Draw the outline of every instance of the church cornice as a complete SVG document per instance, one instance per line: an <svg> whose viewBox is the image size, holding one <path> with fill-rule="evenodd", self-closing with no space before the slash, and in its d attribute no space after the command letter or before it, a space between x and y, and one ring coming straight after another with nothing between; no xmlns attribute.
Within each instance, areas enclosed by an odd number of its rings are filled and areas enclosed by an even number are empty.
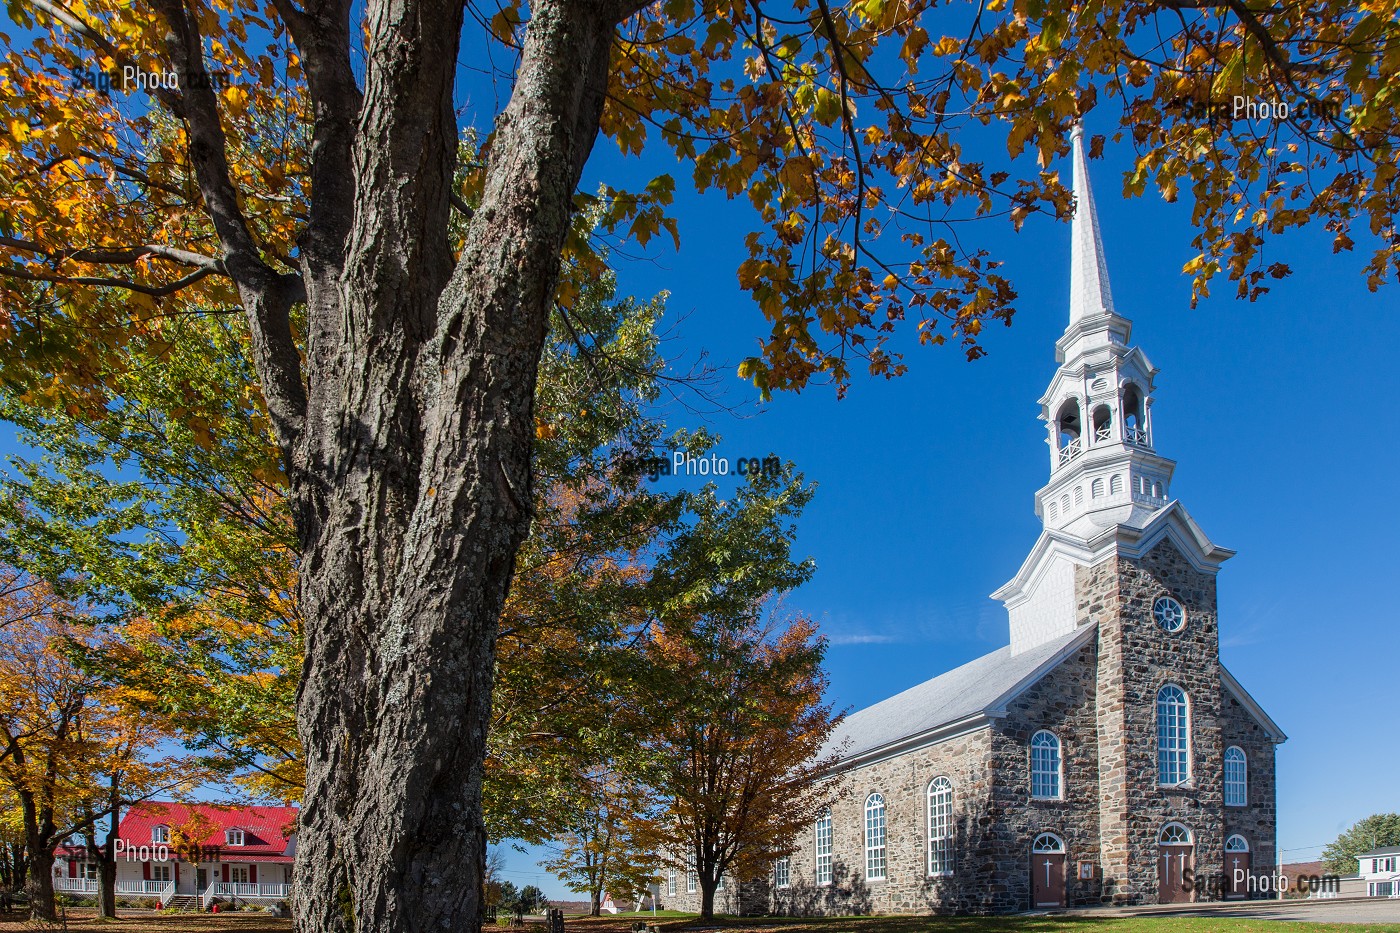
<svg viewBox="0 0 1400 933"><path fill-rule="evenodd" d="M1041 575L1048 571L1054 556L1062 555L1083 566L1092 566L1114 557L1140 559L1164 539L1169 539L1196 570L1211 574L1217 573L1221 564L1235 554L1234 550L1214 544L1189 514L1179 500L1171 500L1140 527L1119 523L1107 527L1099 534L1087 538L1062 530L1048 529L1043 532L1015 576L991 595L1011 609L1017 606L1033 591Z"/></svg>

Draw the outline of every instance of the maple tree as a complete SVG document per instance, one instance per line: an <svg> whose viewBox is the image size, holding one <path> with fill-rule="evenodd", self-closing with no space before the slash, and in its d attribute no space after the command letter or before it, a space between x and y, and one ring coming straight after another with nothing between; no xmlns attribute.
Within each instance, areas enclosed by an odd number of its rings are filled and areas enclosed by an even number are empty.
<svg viewBox="0 0 1400 933"><path fill-rule="evenodd" d="M671 867L681 872L695 871L700 891L702 917L713 917L715 892L723 876L742 882L765 876L775 861L791 852L793 840L830 804L834 786L825 778L837 755L824 747L840 718L823 699L827 681L821 665L826 645L809 618L783 620L754 611L740 617L708 617L701 624L658 630L648 644L647 655L660 681L686 685L651 698L645 711L651 726L646 740L654 762L650 777L662 809L642 833L653 851L663 853Z"/></svg>
<svg viewBox="0 0 1400 933"><path fill-rule="evenodd" d="M478 915L479 887L469 882L445 898L432 879L484 857L478 798L487 745L495 638L517 551L531 527L535 384L552 309L570 309L577 279L559 276L561 250L586 270L598 261L571 226L579 179L600 129L630 153L661 144L687 160L698 188L749 197L757 216L738 275L772 328L741 371L765 391L848 380L854 364L891 376L906 366L889 342L906 320L924 342L954 341L976 356L985 322L1011 319L1015 290L964 225L973 218L1068 214L1071 198L1049 160L1064 149L1067 126L1114 97L1120 132L1139 148L1126 188L1194 198L1198 255L1186 265L1201 292L1222 271L1252 298L1288 269L1263 258L1264 237L1310 222L1328 227L1339 250L1370 243L1369 284L1395 277L1397 0L1319 0L1262 9L1237 0L1089 3L995 0L968 7L922 0L798 0L776 9L757 0L539 0L486 13L459 0L395 2L25 0L9 8L29 33L0 63L5 132L0 133L0 245L7 257L0 335L7 375L64 409L101 411L118 390L95 373L119 369L133 338L159 339L174 314L246 314L258 409L282 459L300 559L296 580L307 648L297 710L308 785L298 867L300 922L321 930L465 927ZM514 54L513 86L503 110L483 117L481 157L464 166L452 102L464 37ZM634 191L605 191L604 223L641 239L680 228L666 212L676 185L664 175ZM150 81L149 110L131 111L73 76L124 70L176 77ZM1309 105L1265 126L1203 117L1236 93ZM1003 166L967 143L995 132L1009 143Z"/></svg>
<svg viewBox="0 0 1400 933"><path fill-rule="evenodd" d="M640 779L640 769L610 767L605 764L580 774L569 795L572 799L563 807L562 824L565 830L556 840L553 856L541 864L573 890L588 895L590 915L599 917L605 891L631 896L655 882L653 858L634 832L651 807L647 789Z"/></svg>
<svg viewBox="0 0 1400 933"><path fill-rule="evenodd" d="M82 622L77 610L36 581L20 595L0 600L0 735L9 751L0 762L0 779L18 808L35 914L45 919L54 917L53 866L57 847L76 832L86 832L95 855L99 819L114 828L122 805L196 779L200 770L157 753L157 746L167 735L134 704L134 698L112 690L75 661L82 647L104 637ZM114 830L107 833L99 907L103 916L114 916Z"/></svg>

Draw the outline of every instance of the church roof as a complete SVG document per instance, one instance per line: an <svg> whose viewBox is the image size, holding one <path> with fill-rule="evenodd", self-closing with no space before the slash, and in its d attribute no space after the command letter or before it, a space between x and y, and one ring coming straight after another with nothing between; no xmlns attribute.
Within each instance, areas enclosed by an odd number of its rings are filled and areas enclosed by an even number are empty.
<svg viewBox="0 0 1400 933"><path fill-rule="evenodd" d="M846 717L823 748L823 756L837 754L845 767L904 751L983 726L989 720L1004 714L1004 706L1091 638L1095 627L1087 626L1014 655L1008 645Z"/></svg>

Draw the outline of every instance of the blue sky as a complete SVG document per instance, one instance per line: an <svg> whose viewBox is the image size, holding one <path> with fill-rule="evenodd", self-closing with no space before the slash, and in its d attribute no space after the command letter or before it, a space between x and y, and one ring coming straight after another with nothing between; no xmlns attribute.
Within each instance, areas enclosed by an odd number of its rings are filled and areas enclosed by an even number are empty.
<svg viewBox="0 0 1400 933"><path fill-rule="evenodd" d="M1127 150L1112 147L1091 167L1117 310L1134 321L1133 338L1160 370L1153 417L1157 451L1179 462L1172 489L1213 541L1238 551L1218 577L1222 660L1290 736L1278 751L1279 844L1285 861L1311 859L1340 831L1371 812L1400 810L1392 775L1400 772L1400 744L1385 737L1397 679L1393 638L1400 613L1386 595L1397 576L1400 499L1395 493L1400 418L1391 404L1400 387L1392 357L1400 342L1400 299L1393 287L1371 295L1359 276L1360 254L1332 256L1329 236L1310 230L1271 243L1268 256L1292 263L1296 273L1254 304L1237 301L1228 282L1193 310L1181 266L1191 256L1188 206L1120 197ZM788 604L817 618L830 641L831 700L856 710L1007 643L1006 611L987 595L1013 575L1039 533L1032 494L1048 477L1048 456L1036 403L1055 370L1054 343L1067 322L1069 226L1034 218L1018 236L993 222L983 241L1005 260L1021 296L1013 327L987 330L988 357L969 364L952 348L911 348L909 375L890 381L857 378L844 401L824 387L781 396L761 408L732 366L755 349L766 324L734 280L747 210L723 199L687 197L681 189L681 252L652 252L648 261L619 261L621 287L641 296L667 289L671 317L682 317L667 352L726 363L728 398L753 409L704 420L674 404L667 414L673 425L707 424L725 437L718 450L732 458L777 452L819 487L799 525L798 553L816 559L817 575ZM568 896L525 855L511 854L510 878ZM598 178L624 168L602 142L591 167Z"/></svg>
<svg viewBox="0 0 1400 933"><path fill-rule="evenodd" d="M1400 808L1392 776L1400 772L1400 744L1393 739L1397 608L1388 593L1397 577L1399 377L1392 357L1400 342L1396 286L1373 295L1361 283L1361 254L1331 255L1330 236L1309 230L1269 244L1269 258L1291 262L1296 273L1255 304L1236 301L1227 282L1193 311L1181 266L1191 255L1188 205L1119 197L1127 150L1112 146L1091 166L1118 311L1135 322L1134 339L1161 370L1154 410L1155 446L1179 464L1171 489L1213 540L1239 552L1222 570L1219 589L1222 659L1291 737L1279 750L1279 841L1286 861L1311 858L1342 829L1369 813ZM682 177L677 190L682 249L660 245L617 260L621 289L645 298L664 289L675 328L666 353L692 360L702 351L723 368L723 392L738 414L702 417L676 403L665 411L674 427L710 427L725 436L718 452L732 458L773 453L793 462L819 490L800 523L798 553L815 559L818 573L788 604L817 618L830 641L831 699L841 708L858 709L1006 643L1006 612L986 595L1013 575L1039 532L1031 497L1048 475L1048 457L1035 403L1055 369L1053 343L1067 321L1069 226L1034 216L1018 235L996 220L975 232L979 242L1003 260L1021 295L1014 326L985 331L988 358L969 364L955 348L909 348L910 374L890 382L856 376L847 399L819 386L760 405L732 367L755 350L766 323L735 281L751 216L743 203L690 193ZM601 139L583 186L679 169L665 155L625 162ZM508 878L569 896L536 865L534 853L508 855ZM461 97L464 123L496 111L495 93L479 87Z"/></svg>

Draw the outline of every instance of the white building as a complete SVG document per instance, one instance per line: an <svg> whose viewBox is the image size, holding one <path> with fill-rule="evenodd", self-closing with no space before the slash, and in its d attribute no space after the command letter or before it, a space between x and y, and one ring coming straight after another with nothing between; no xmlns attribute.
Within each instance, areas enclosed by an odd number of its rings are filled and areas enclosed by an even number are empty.
<svg viewBox="0 0 1400 933"><path fill-rule="evenodd" d="M1378 848L1362 854L1358 857L1358 873L1365 884L1367 896L1380 897L1400 898L1400 845Z"/></svg>

